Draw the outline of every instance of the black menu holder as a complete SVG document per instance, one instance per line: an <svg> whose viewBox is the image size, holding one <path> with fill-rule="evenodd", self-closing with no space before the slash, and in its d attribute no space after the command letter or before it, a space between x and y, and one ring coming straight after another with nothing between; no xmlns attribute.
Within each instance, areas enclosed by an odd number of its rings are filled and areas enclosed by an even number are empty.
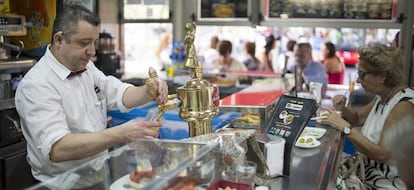
<svg viewBox="0 0 414 190"><path fill-rule="evenodd" d="M271 113L269 123L266 124L265 132L269 136L273 135L283 137L285 140L284 156L283 175L288 176L290 175L290 171L292 150L295 143L306 125L311 117L315 112L317 108L316 101L312 99L308 99L285 95L280 97L274 109Z"/></svg>

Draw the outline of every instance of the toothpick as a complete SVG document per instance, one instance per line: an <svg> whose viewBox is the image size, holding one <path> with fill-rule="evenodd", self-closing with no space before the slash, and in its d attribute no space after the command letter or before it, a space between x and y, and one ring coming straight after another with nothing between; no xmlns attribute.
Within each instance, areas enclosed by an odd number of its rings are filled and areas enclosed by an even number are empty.
<svg viewBox="0 0 414 190"><path fill-rule="evenodd" d="M329 116L323 115L321 116L313 117L309 120L316 120L327 119L328 117Z"/></svg>

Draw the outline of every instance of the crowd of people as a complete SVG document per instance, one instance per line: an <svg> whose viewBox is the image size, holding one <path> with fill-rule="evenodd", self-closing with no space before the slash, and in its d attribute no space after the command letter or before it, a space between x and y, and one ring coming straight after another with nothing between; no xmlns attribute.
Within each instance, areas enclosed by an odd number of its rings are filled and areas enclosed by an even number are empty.
<svg viewBox="0 0 414 190"><path fill-rule="evenodd" d="M17 88L15 99L16 108L20 116L23 133L27 142L28 161L32 169L33 176L40 181L46 181L89 160L106 153L113 146L143 138L155 138L157 133L148 128L163 125L159 122L135 119L120 125L107 128L107 109L117 109L125 111L158 98L160 102L167 102L168 89L167 84L158 78L155 82L159 92L154 96L147 91L147 86L133 86L110 76L106 76L94 66L90 59L95 53L94 41L98 40L100 19L87 9L77 5L70 5L63 8L55 18L51 43L48 47L45 54L24 77ZM360 109L354 109L346 106L346 97L341 95L333 97L333 105L341 114L331 111L324 122L344 133L356 147L357 151L363 154L366 171L365 184L371 189L413 189L414 168L410 162L413 158L412 139L410 135L414 132L412 125L414 114L414 90L404 83L404 66L399 49L378 43L374 43L358 47L360 59L357 82L367 91L376 95L372 101ZM289 41L287 48L289 52L283 55L283 65L275 67L270 54L278 38L269 36L261 59L256 58L255 43L249 42L245 43L246 61L240 62L231 56L232 44L229 40L223 40L213 37L211 41L211 51L208 58L210 63L224 72L255 70L267 72L291 71L298 67L302 69L305 81L311 81L323 83L341 83L343 79L344 65L335 54L335 45L329 42L324 43L324 61L320 63L313 60L311 43L298 43L294 40ZM239 77L234 75L225 75L230 78ZM359 131L353 126L363 126Z"/></svg>
<svg viewBox="0 0 414 190"><path fill-rule="evenodd" d="M337 56L335 44L331 42L325 42L321 48L322 58L323 58L320 62L314 59L313 60L312 52L313 48L311 44L307 42L302 42L298 43L296 39L290 39L286 44L286 52L279 53L276 47L280 38L271 34L265 38L266 44L261 48L264 52L257 52L256 43L251 41L244 42L244 57L242 61L238 61L235 57L232 57L231 47L225 47L231 51L225 50L227 52L219 52L219 47L223 48L225 46L232 46L232 42L228 40L221 40L216 36L211 37L210 47L206 50L201 52L200 55L203 59L203 68L207 70L234 71L247 71L245 70L278 73L293 73L297 64L302 61L305 77L307 82L321 82L325 84L343 84L345 77L345 65L341 59ZM301 52L295 51L295 48L300 51L303 49L298 47L307 47L308 52L303 56ZM224 62L225 59L234 61L234 65ZM243 66L238 62L241 62L245 65Z"/></svg>

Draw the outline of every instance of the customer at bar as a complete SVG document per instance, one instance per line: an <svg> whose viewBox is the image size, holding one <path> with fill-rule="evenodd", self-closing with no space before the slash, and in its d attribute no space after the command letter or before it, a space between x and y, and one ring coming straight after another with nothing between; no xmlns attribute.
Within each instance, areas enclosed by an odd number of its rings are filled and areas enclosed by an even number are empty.
<svg viewBox="0 0 414 190"><path fill-rule="evenodd" d="M248 70L259 71L263 70L263 68L261 62L257 59L255 55L256 51L256 46L254 42L246 42L244 46L245 59L243 62L246 66Z"/></svg>
<svg viewBox="0 0 414 190"><path fill-rule="evenodd" d="M136 87L122 82L111 76L105 76L90 60L95 53L94 43L99 37L100 19L87 9L78 5L64 5L63 9L59 11L54 21L51 43L43 56L29 71L24 77L17 88L15 99L16 108L21 119L21 124L24 136L27 141L28 162L31 167L33 176L40 181L46 181L66 171L98 157L105 156L108 148L121 144L144 138L155 138L157 133L149 129L150 125L160 127L163 123L152 121L144 121L135 119L120 125L107 128L107 109L119 109L123 111L146 103L154 99L150 95L145 85ZM158 92L158 97L161 102L167 102L168 89L165 81L157 80Z"/></svg>
<svg viewBox="0 0 414 190"><path fill-rule="evenodd" d="M414 138L412 137L414 133L414 117L406 117L401 120L397 122L393 129L387 131L385 135L385 145L387 149L391 152L391 158L395 160L401 180L403 180L408 190L414 190L414 164L411 163L414 159Z"/></svg>
<svg viewBox="0 0 414 190"><path fill-rule="evenodd" d="M331 42L327 42L322 46L322 50L323 58L322 63L324 66L328 75L328 83L331 84L343 84L344 80L345 70L345 65L336 54L336 49L335 45Z"/></svg>
<svg viewBox="0 0 414 190"><path fill-rule="evenodd" d="M357 51L360 57L357 80L366 91L376 95L374 99L369 103L361 108L355 109L349 108L345 106L346 98L341 95L333 97L333 105L337 110L342 112L342 116L334 112L330 113L324 122L344 133L356 148L356 150L364 155L365 173L365 185L373 189L402 189L404 185L399 178L396 166L390 158L388 151L384 147L384 136L385 132L394 128L399 121L406 117L414 117L414 90L404 84L404 76L400 73L404 73L404 67L401 54L397 48L391 47L378 43L372 43L358 48ZM356 130L351 126L357 126L362 125L361 130Z"/></svg>
<svg viewBox="0 0 414 190"><path fill-rule="evenodd" d="M166 66L172 63L171 57L172 51L172 38L170 34L166 33L165 33L161 35L159 43L157 48L155 54L157 58L158 63L160 70L164 71Z"/></svg>
<svg viewBox="0 0 414 190"><path fill-rule="evenodd" d="M248 70L246 66L231 56L232 50L232 43L228 40L221 40L218 46L218 50L220 55L219 60L216 60L214 64L218 68L219 68L221 72L242 71L246 71ZM244 79L247 77L239 76L236 74L227 73L229 74L225 74L224 78L229 79Z"/></svg>
<svg viewBox="0 0 414 190"><path fill-rule="evenodd" d="M282 54L279 54L277 61L274 65L274 68L275 72L286 73L292 73L296 64L296 62L294 52L294 48L296 44L296 40L289 40L286 45L287 50L288 51Z"/></svg>
<svg viewBox="0 0 414 190"><path fill-rule="evenodd" d="M266 43L264 47L265 48L260 58L260 60L263 65L264 71L270 72L274 72L273 63L274 52L277 45L276 43L280 40L280 37L275 38L274 35L271 34L265 38Z"/></svg>
<svg viewBox="0 0 414 190"><path fill-rule="evenodd" d="M321 63L317 62L314 61L312 57L312 48L310 44L311 43L300 43L295 46L294 50L295 58L297 62L296 68L297 67L302 67L302 70L305 82L317 82L322 83L326 87L328 81L328 77L326 71L324 67Z"/></svg>
<svg viewBox="0 0 414 190"><path fill-rule="evenodd" d="M212 36L210 39L210 46L206 50L202 52L202 54L204 61L203 65L203 69L208 70L214 69L214 64L213 66L214 61L218 60L219 58L219 53L217 49L220 41L218 37L216 36Z"/></svg>

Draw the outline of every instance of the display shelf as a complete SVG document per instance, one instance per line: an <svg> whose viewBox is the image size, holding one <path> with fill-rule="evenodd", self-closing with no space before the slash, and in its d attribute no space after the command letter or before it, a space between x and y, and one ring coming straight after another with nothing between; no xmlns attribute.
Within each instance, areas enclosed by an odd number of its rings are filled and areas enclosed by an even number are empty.
<svg viewBox="0 0 414 190"><path fill-rule="evenodd" d="M36 61L33 59L20 58L18 59L12 59L0 60L0 73L15 73L24 72L28 70L34 65Z"/></svg>
<svg viewBox="0 0 414 190"><path fill-rule="evenodd" d="M11 108L15 108L14 98L10 98L12 99L6 99L0 100L0 110L11 109Z"/></svg>

